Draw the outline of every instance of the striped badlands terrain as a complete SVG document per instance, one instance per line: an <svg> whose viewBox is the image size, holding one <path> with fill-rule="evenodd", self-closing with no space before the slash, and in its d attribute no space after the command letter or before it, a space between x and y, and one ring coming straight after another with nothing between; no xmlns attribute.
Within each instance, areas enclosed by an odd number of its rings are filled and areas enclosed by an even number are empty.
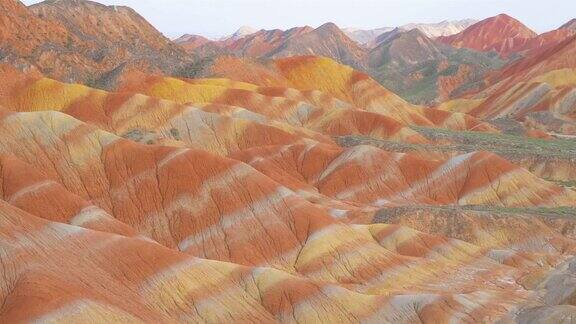
<svg viewBox="0 0 576 324"><path fill-rule="evenodd" d="M491 86L479 93L466 98L444 103L440 108L446 110L464 112L485 119L493 119L507 117L523 122L529 126L550 132L571 135L576 135L576 110L574 109L576 100L576 62L573 57L576 53L576 36L572 35L558 44L545 46L517 62L506 67L500 74L487 80Z"/></svg>
<svg viewBox="0 0 576 324"><path fill-rule="evenodd" d="M576 191L545 180L492 152L479 150L450 156L425 152L402 153L364 145L340 147L334 136L362 136L409 145L437 146L438 140L418 131L418 126L499 135L493 125L467 115L412 106L358 72L323 58L306 57L275 61L268 83L239 78L181 79L150 75L128 75L118 90L108 92L1 67L0 86L0 322L341 322L476 322L541 320L555 322L576 314L573 258L576 254L576 219L565 215L576 209Z"/></svg>
<svg viewBox="0 0 576 324"><path fill-rule="evenodd" d="M386 152L372 146L357 146L343 150L320 144L294 145L279 147L256 148L232 156L251 164L263 173L272 175L290 173L294 179L301 179L305 184L314 186L320 192L339 199L355 201L376 206L414 203L437 204L455 204L470 205L483 204L509 206L575 205L576 199L575 193L542 180L491 153L483 152L475 152L456 156L446 160L429 160L410 154Z"/></svg>
<svg viewBox="0 0 576 324"><path fill-rule="evenodd" d="M504 228L488 228L471 243L423 233L392 224L354 225L343 223L321 208L301 198L291 190L244 163L197 150L137 144L80 122L59 112L3 113L0 124L0 141L3 200L0 204L2 249L3 299L2 317L4 321L38 320L43 321L159 321L182 320L312 321L330 319L337 321L412 321L423 318L433 321L465 320L469 321L517 318L530 311L545 317L560 316L572 308L568 306L546 306L540 295L549 296L557 305L566 302L572 294L572 287L564 287L567 295L556 296L556 277L569 276L569 266L552 268L563 262L569 264L574 242L548 226L542 226L540 240L515 234L498 240ZM524 227L537 226L538 219L521 221ZM48 200L53 211L32 206L44 206Z"/></svg>
<svg viewBox="0 0 576 324"><path fill-rule="evenodd" d="M389 117L407 125L438 126L453 129L488 131L493 130L491 126L471 116L459 113L448 114L444 111L412 105L382 86L365 74L326 58L310 56L280 59L273 61L272 66L265 67L266 73L262 72L263 66L255 66L252 62L240 59L221 59L214 64L212 74L223 77L232 78L266 87L287 86L303 90L319 90L338 99L346 102L357 109L376 113ZM137 89L142 91L144 89L156 89L153 84L145 84L141 82ZM249 73L254 70L258 73Z"/></svg>

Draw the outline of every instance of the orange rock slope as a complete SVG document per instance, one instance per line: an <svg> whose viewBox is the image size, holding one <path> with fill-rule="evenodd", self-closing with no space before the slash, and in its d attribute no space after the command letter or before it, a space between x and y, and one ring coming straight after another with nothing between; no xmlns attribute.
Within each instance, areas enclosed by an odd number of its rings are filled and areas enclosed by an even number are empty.
<svg viewBox="0 0 576 324"><path fill-rule="evenodd" d="M53 78L81 82L88 82L104 87L113 87L120 72L136 69L152 72L177 73L193 62L184 50L165 37L135 11L124 6L107 6L87 0L48 0L27 7L17 0L1 0L0 5L0 47L3 62L8 62L22 69L37 69Z"/></svg>
<svg viewBox="0 0 576 324"><path fill-rule="evenodd" d="M62 321L164 321L181 320L214 322L232 319L262 321L413 321L421 317L432 322L459 319L475 321L515 318L534 311L544 317L560 312L553 305L541 311L542 302L534 293L536 289L554 295L554 276L561 276L553 266L565 261L575 248L573 241L547 226L539 230L550 233L543 237L511 236L504 240L495 239L499 229L487 228L484 237L478 233L474 244L419 232L403 227L382 224L350 225L338 220L339 212L330 213L322 202L312 203L274 179L241 162L193 149L137 144L83 123L61 113L52 111L17 113L4 111L0 119L3 200L0 204L2 245L3 321L55 320ZM32 207L57 200L58 213ZM537 219L520 221L528 230ZM555 296L558 304L566 302L566 296Z"/></svg>
<svg viewBox="0 0 576 324"><path fill-rule="evenodd" d="M305 57L277 60L272 67L257 67L276 78L262 78L265 73L243 74L251 66L219 70L244 77L223 79L180 79L150 75L126 75L126 82L114 93L56 81L35 73L21 73L7 66L0 69L0 234L1 322L53 321L68 322L411 322L477 322L538 320L555 321L574 314L576 287L570 282L576 249L576 220L561 215L542 217L541 208L552 213L576 208L576 191L548 182L492 153L474 152L448 158L430 154L388 152L371 146L339 147L331 137L341 135L360 135L407 144L436 145L411 127L420 126L496 132L491 125L469 116L410 105L366 76L324 58ZM404 209L417 208L409 217L395 217ZM538 213L535 217L522 212L522 207Z"/></svg>
<svg viewBox="0 0 576 324"><path fill-rule="evenodd" d="M279 97L286 97L292 100L303 100L318 106L327 106L321 101L329 101L340 108L353 109L355 114L366 112L379 114L404 125L435 126L461 130L496 131L492 126L465 114L453 113L412 105L382 86L365 74L327 58L312 56L305 56L274 60L271 66L256 65L248 60L229 58L218 60L212 68L216 72L216 76L242 81L251 85L223 84L200 85L197 81L177 80L165 77L136 75L126 77L126 81L121 86L121 91L132 91L184 103L202 103L206 102L251 107L258 110L269 109L281 103ZM273 102L258 109L265 102ZM232 90L224 92L226 86ZM221 87L216 91L214 85ZM211 90L206 89L211 85Z"/></svg>

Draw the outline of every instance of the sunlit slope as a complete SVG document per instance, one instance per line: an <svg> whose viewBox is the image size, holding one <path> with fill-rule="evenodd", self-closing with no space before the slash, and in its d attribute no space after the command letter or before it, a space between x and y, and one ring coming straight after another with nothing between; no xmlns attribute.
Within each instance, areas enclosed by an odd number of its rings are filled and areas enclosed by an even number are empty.
<svg viewBox="0 0 576 324"><path fill-rule="evenodd" d="M122 88L142 93L152 97L170 100L183 104L204 105L211 104L241 107L259 115L263 115L271 119L330 135L342 135L343 133L374 134L381 138L391 138L411 142L421 142L426 140L406 127L406 123L384 115L357 109L346 103L328 94L317 91L301 91L291 88L283 88L259 87L248 91L245 83L225 82L221 80L183 80L165 77L149 76ZM379 122L367 125L365 121L376 118ZM341 122L347 120L346 124Z"/></svg>
<svg viewBox="0 0 576 324"><path fill-rule="evenodd" d="M293 88L305 93L315 92L320 93L325 97L329 96L357 110L371 111L386 116L406 125L424 125L441 127L453 129L468 129L480 131L495 131L491 126L467 115L461 114L453 114L412 105L383 87L364 73L358 72L347 66L339 64L329 58L313 56L305 56L281 59L265 62L258 62L245 58L219 57L211 63L204 74L220 78L226 78L258 85L262 87L275 89L273 93L283 93L278 89L288 89ZM144 88L148 89L151 85L143 80L144 76L141 74L128 78L120 88L135 91L140 91ZM168 96L173 94L167 93L165 88L162 94ZM296 100L293 96L289 98Z"/></svg>
<svg viewBox="0 0 576 324"><path fill-rule="evenodd" d="M318 91L303 92L289 88L265 88L226 79L209 79L183 80L151 76L141 78L140 82L119 93L110 93L76 84L67 84L33 75L22 74L5 67L0 76L7 81L0 86L0 104L13 110L20 111L54 110L61 111L122 136L126 135L133 139L171 144L166 139L181 141L212 151L225 153L255 145L268 145L292 142L297 138L308 138L323 142L330 142L329 136L360 134L424 144L425 139L399 122L387 117L351 108L349 104Z"/></svg>
<svg viewBox="0 0 576 324"><path fill-rule="evenodd" d="M140 86L153 97L127 93L108 93L79 85L59 83L50 79L23 76L21 80L5 87L3 98L5 104L15 110L29 110L47 109L62 110L84 121L114 132L127 138L148 144L161 143L179 147L199 148L224 155L262 146L293 144L303 140L315 140L309 144L298 144L303 147L313 147L316 141L332 144L328 136L360 134L376 138L394 139L411 143L427 143L426 139L395 121L379 114L358 110L331 96L319 91L300 91L289 88L258 87L251 84L223 79L182 80L151 76L143 78ZM337 192L340 186L350 189L351 183L344 183L331 190L319 190L321 194L337 200L350 200L376 207L391 204L405 204L413 202L436 204L482 204L512 206L569 205L573 196L570 192L533 177L524 171L493 155L474 159L469 164L467 154L446 160L438 160L438 165L426 161L427 157L413 163L413 169L398 170L398 176L390 169L385 178L393 182L366 186L367 192L359 191L352 195L342 195ZM460 164L472 173L486 168L495 173L477 177L479 184L471 185L467 183L469 175L456 168ZM362 165L374 150L367 147L357 147L352 155L359 157L360 170L365 171L372 165ZM169 97L181 102L196 101L196 108L155 97ZM406 179L407 175L412 176L420 172L427 174L422 178ZM347 179L346 173L335 173L334 179ZM444 173L448 178L436 179L436 173ZM370 182L370 175L366 179L355 177L360 182ZM441 163L455 164L455 171ZM339 204L333 200L328 206L334 207ZM528 191L516 190L525 185ZM498 184L505 181L506 189ZM281 184L288 185L283 176ZM363 199L357 201L356 194ZM290 145L288 150L296 146Z"/></svg>
<svg viewBox="0 0 576 324"><path fill-rule="evenodd" d="M411 322L423 317L444 322L454 318L497 319L512 313L514 303L525 303L534 307L539 304L530 301L527 291L506 291L493 285L485 290L455 294L415 293L392 295L366 294L325 282L312 281L267 267L252 268L187 256L157 244L42 220L0 202L0 218L3 225L0 234L1 240L12 243L4 251L6 256L20 255L4 263L2 273L10 290L1 289L7 310L0 315L3 321L92 321L115 322L198 321L218 322L231 320L269 322L300 322L315 321L319 318L339 322L353 322L359 320L382 322L402 321ZM383 246L390 246L391 232L385 226L361 230L379 237ZM475 247L453 242L459 258L464 259L475 252ZM493 262L485 261L476 265L491 267L508 276L511 272ZM432 258L444 263L446 258L439 254ZM44 251L46 241L53 247ZM452 307L448 310L444 307L448 302ZM45 291L53 292L47 299Z"/></svg>
<svg viewBox="0 0 576 324"><path fill-rule="evenodd" d="M242 163L212 155L203 151L155 146L140 145L86 125L63 114L52 112L36 113L4 113L2 120L2 150L38 167L43 166L44 172L50 179L62 179L67 189L83 198L92 201L119 220L131 226L141 233L169 247L195 251L217 258L242 260L249 263L260 262L275 257L274 249L289 249L300 245L300 236L296 234L301 219L304 227L313 226L306 218L316 214L313 220L319 226L329 221L329 217L274 182ZM235 251L228 250L226 240L212 240L212 236L232 235L229 239L240 239ZM277 243L266 242L258 233L257 227L264 231L273 231L275 227L279 233L268 238L273 241L279 239ZM238 226L245 226L253 233L241 239L239 235L245 235ZM296 222L287 228L282 218ZM268 220L258 225L258 216ZM214 233L211 226L223 227ZM249 247L251 239L259 247ZM229 191L235 192L242 195L229 195ZM239 222L233 227L228 222ZM245 248L246 254L238 253ZM245 218L257 217L251 221Z"/></svg>
<svg viewBox="0 0 576 324"><path fill-rule="evenodd" d="M375 81L363 74L325 58L308 57L278 60L276 64L290 82L293 90L289 88L273 87L268 84L261 88L250 91L244 86L236 86L231 82L231 86L217 85L212 82L197 80L180 80L162 77L147 77L125 83L121 88L143 93L152 96L176 101L182 103L186 102L195 103L204 102L233 105L244 107L257 103L270 105L272 110L276 106L284 104L282 99L318 105L326 109L338 107L377 113L404 125L434 126L455 129L470 129L480 131L495 131L491 126L465 114L454 114L443 111L414 106L409 104L381 86ZM296 94L299 90L302 94Z"/></svg>
<svg viewBox="0 0 576 324"><path fill-rule="evenodd" d="M160 143L178 146L186 145L222 154L227 154L233 151L255 146L278 144L287 144L302 138L308 138L323 142L332 142L328 137L305 128L271 120L254 114L241 114L241 107L229 107L238 113L225 116L195 107L134 93L110 93L77 84L66 84L38 76L8 73L1 74L6 80L0 88L0 105L16 111L41 111L50 110L61 111L96 126L133 140L145 143Z"/></svg>
<svg viewBox="0 0 576 324"><path fill-rule="evenodd" d="M576 38L571 37L557 45L545 47L541 50L509 66L494 80L488 80L492 85L480 93L469 97L441 105L440 109L465 112L474 116L486 119L492 119L506 117L521 121L530 126L551 132L570 134L576 134L576 117L574 107L576 95L576 64L573 59L576 52Z"/></svg>
<svg viewBox="0 0 576 324"><path fill-rule="evenodd" d="M370 77L351 68L337 63L327 58L315 57L297 57L293 58L280 59L275 62L277 68L291 83L296 88L305 90L318 89L350 103L361 109L381 114L410 125L435 126L456 129L472 129L480 131L491 130L490 126L464 114L450 114L409 104L401 98L383 87Z"/></svg>
<svg viewBox="0 0 576 324"><path fill-rule="evenodd" d="M0 54L8 62L14 62L26 72L0 65L0 323L38 322L107 323L253 322L258 323L427 323L560 322L576 318L576 198L574 172L576 146L545 133L566 130L572 115L573 46L546 48L486 79L487 90L446 104L441 110L411 105L358 71L324 58L311 56L269 60L222 57L195 62L180 60L182 52L127 7L101 5L87 0L48 0L30 10L15 0L0 0L0 30L0 38L15 47ZM326 55L343 59L350 55L333 46L335 38L319 39L316 32L302 39ZM511 116L543 130L510 135L498 119ZM70 81L90 76L90 86L48 79L27 65L41 57L43 62L36 66ZM513 28L503 31L503 43L486 48L507 50L513 47L506 39L515 39ZM276 54L310 52L300 44L291 43ZM190 79L159 74L162 70L205 77ZM260 32L254 52L267 42L263 37L276 32ZM113 84L123 81L114 92L94 88ZM540 102L532 98L550 87ZM318 29L337 32L331 23ZM473 112L478 117L449 111Z"/></svg>
<svg viewBox="0 0 576 324"><path fill-rule="evenodd" d="M13 193L6 193L14 201L29 197L31 204L54 195L54 188L70 192L99 206L104 212L91 214L92 220L113 218L133 229L135 233L107 234L118 233L104 227L98 232L78 227L77 217L54 219L37 211L24 212L0 201L1 238L10 243L4 253L9 256L1 270L9 288L1 290L8 308L1 314L5 320L29 320L34 319L148 321L181 318L217 320L224 318L251 318L264 321L312 320L309 309L323 309L313 316L347 322L360 318L377 321L412 320L424 316L442 321L463 317L490 319L510 316L514 305L537 305L530 291L517 284L530 272L534 281L544 280L550 268L561 260L559 252L548 251L547 263L539 263L537 255L548 250L535 248L505 264L491 257L490 250L506 248L510 242L503 243L486 238L482 247L389 225L346 225L246 164L196 150L137 144L97 129L58 112L15 113L3 112L0 122L0 152L14 156L2 165L8 172L9 163L28 163L27 168L42 170L43 177L32 177ZM549 241L559 251L573 251L575 247L571 240ZM40 302L46 290L54 292L49 301ZM156 243L124 235L140 235ZM2 175L3 182L19 173ZM450 310L443 309L446 302L455 306ZM209 261L193 258L189 255L217 260ZM46 178L56 183L45 186Z"/></svg>
<svg viewBox="0 0 576 324"><path fill-rule="evenodd" d="M322 194L338 199L376 206L388 206L417 204L438 205L484 205L514 207L543 206L576 206L576 193L538 178L527 171L514 165L492 153L484 152L475 152L459 155L452 158L431 160L414 154L390 153L371 146L356 146L343 150L319 144L317 145L292 145L288 147L276 147L256 148L234 154L233 157L249 163L257 169L273 178L278 176L287 174L305 184L314 187Z"/></svg>

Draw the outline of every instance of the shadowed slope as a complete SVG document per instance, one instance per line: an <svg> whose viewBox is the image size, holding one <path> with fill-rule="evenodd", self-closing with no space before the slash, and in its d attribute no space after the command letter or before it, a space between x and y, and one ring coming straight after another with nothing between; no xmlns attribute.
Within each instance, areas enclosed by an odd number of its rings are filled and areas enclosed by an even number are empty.
<svg viewBox="0 0 576 324"><path fill-rule="evenodd" d="M455 48L429 38L418 30L404 31L397 29L380 36L377 46L369 52L369 64L374 70L372 74L380 83L411 102L417 102L428 104L445 100L460 92L471 84L480 80L488 72L502 66L502 61L496 56L478 52L467 49Z"/></svg>

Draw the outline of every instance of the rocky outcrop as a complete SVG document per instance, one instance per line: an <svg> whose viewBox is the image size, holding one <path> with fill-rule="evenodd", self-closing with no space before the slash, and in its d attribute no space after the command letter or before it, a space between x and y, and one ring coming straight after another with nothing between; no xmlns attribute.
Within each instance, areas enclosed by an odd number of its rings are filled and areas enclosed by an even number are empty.
<svg viewBox="0 0 576 324"><path fill-rule="evenodd" d="M122 72L136 69L150 72L179 73L192 62L185 51L165 37L131 8L116 6L106 6L87 0L44 1L27 8L18 1L6 0L1 4L4 8L0 10L1 42L2 61L12 63L23 69L34 68L51 77L65 81L85 82L102 87L112 88Z"/></svg>

